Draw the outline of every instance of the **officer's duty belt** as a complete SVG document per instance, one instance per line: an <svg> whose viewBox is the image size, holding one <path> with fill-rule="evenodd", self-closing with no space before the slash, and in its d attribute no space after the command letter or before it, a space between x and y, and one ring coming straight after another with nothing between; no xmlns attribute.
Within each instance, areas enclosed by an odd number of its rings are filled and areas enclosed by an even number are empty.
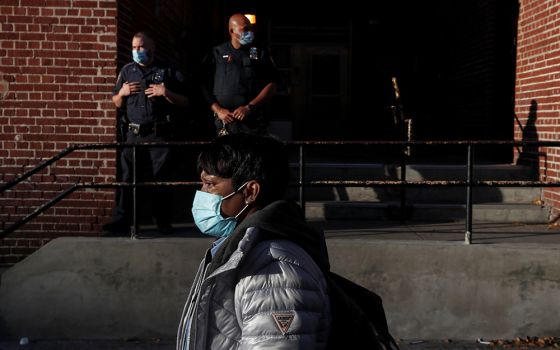
<svg viewBox="0 0 560 350"><path fill-rule="evenodd" d="M133 134L138 135L146 135L150 133L155 132L157 133L159 127L160 128L166 126L170 123L166 121L164 122L153 122L143 123L139 124L130 122L128 125L128 129L132 131Z"/></svg>

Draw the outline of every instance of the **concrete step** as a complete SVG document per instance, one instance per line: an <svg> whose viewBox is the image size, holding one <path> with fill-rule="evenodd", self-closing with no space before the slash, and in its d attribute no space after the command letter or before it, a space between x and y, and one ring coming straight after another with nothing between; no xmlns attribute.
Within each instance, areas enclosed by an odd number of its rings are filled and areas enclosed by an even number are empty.
<svg viewBox="0 0 560 350"><path fill-rule="evenodd" d="M365 201L372 202L395 201L400 201L400 189L397 187L330 187L315 187L306 189L305 195L307 201ZM500 187L493 188L473 188L473 199L474 203L509 203L513 204L524 203L528 204L538 202L541 198L542 188ZM466 199L466 189L459 187L450 187L446 188L438 187L417 187L406 189L406 197L409 202L414 203L428 203L432 202L443 203L465 203ZM289 194L290 198L294 199L298 198L298 194L297 189L291 189Z"/></svg>
<svg viewBox="0 0 560 350"><path fill-rule="evenodd" d="M305 176L307 180L395 180L400 179L401 167L394 164L370 163L346 163L312 162L305 165ZM409 164L406 168L406 179L411 181L430 180L465 180L467 172L466 164ZM536 178L530 167L511 164L482 164L474 166L474 180L531 180ZM293 178L297 179L299 168L297 163L291 164Z"/></svg>
<svg viewBox="0 0 560 350"><path fill-rule="evenodd" d="M398 202L382 202L325 201L323 202L306 202L306 218L310 220L397 220L400 216L400 206ZM531 223L548 223L550 214L550 208L532 204L511 204L495 203L493 204L474 204L473 209L473 220L488 222ZM466 213L465 204L427 204L420 204L408 205L405 219L430 222L466 219Z"/></svg>
<svg viewBox="0 0 560 350"><path fill-rule="evenodd" d="M311 187L306 189L305 197L307 202L325 202L322 204L316 203L312 212L326 212L321 208L340 208L335 215L341 218L345 215L362 217L361 211L380 211L375 216L386 216L384 208L391 207L390 202L400 202L400 189L396 187L367 187L329 186L327 187ZM528 222L545 222L549 219L547 210L535 210L533 203L540 203L542 188L500 187L473 188L473 203L480 205L493 205L488 215L490 221L512 220L519 212L520 205L525 204L532 214L527 217ZM401 176L401 166L378 163L329 163L311 162L305 166L305 180L399 180ZM463 206L466 200L466 189L462 187L417 187L406 189L406 201L416 206L421 213L421 219L427 215L435 215L434 219L442 217L457 217L456 211L462 212L458 217L462 217ZM462 164L411 164L406 166L406 179L410 181L435 180L466 180L466 166ZM530 167L510 164L480 164L474 166L474 180L535 180ZM290 198L298 199L298 189L292 188L289 194ZM292 164L293 178L298 179L298 164ZM356 212L352 211L357 204L360 209ZM495 220L495 212L501 212ZM501 209L498 204L506 204ZM331 213L332 209L325 209Z"/></svg>
<svg viewBox="0 0 560 350"><path fill-rule="evenodd" d="M420 164L408 165L406 173L407 180L415 181L422 180L465 180L467 175L467 169L466 165L421 164ZM535 179L535 175L532 171L530 167L511 164L483 164L473 166L473 175L475 180L528 180ZM400 167L396 167L397 174L400 174Z"/></svg>

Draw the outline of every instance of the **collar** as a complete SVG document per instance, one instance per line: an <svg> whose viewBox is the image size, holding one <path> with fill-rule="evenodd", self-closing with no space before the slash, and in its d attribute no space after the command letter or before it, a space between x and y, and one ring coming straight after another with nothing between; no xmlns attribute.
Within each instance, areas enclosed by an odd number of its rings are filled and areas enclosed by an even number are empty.
<svg viewBox="0 0 560 350"><path fill-rule="evenodd" d="M158 63L158 61L154 59L150 65L146 66L141 66L137 63L134 61L130 62L133 64L133 71L145 72L149 72L152 71L160 66Z"/></svg>
<svg viewBox="0 0 560 350"><path fill-rule="evenodd" d="M221 237L212 243L212 247L210 248L210 252L212 256L213 257L217 251L226 239L227 237L227 236L225 237Z"/></svg>

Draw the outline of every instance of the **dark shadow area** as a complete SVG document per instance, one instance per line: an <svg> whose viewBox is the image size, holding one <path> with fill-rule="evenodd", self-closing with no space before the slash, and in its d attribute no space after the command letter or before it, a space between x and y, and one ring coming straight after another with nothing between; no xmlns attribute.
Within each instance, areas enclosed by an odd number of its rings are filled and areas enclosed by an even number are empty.
<svg viewBox="0 0 560 350"><path fill-rule="evenodd" d="M522 133L521 141L526 142L539 141L536 125L538 113L538 104L536 100L531 100L531 105L524 126L517 116L515 116L516 122ZM518 155L517 164L520 165L526 166L530 169L534 180L538 179L539 171L539 162L541 153L539 151L539 147L534 145L524 145L519 149L518 147Z"/></svg>
<svg viewBox="0 0 560 350"><path fill-rule="evenodd" d="M419 2L408 0L385 2L366 2L354 0L332 6L313 0L303 9L296 0L263 3L253 0L212 1L205 2L172 0L164 2L120 0L118 4L118 69L131 60L129 40L135 31L145 29L154 33L160 57L177 65L189 77L196 78L202 57L212 47L227 39L226 23L230 15L237 12L257 14L257 44L270 48L282 78L270 109L273 120L286 128L285 137L302 140L377 140L402 139L389 107L394 104L391 80L395 76L399 82L405 115L413 120L413 140L511 140L513 136L513 100L515 77L515 44L519 6L516 0L477 0L455 4L442 1ZM198 100L191 115L194 125L180 128L196 130L184 137L211 138L213 130L208 118L208 108ZM481 152L489 161L509 162L512 158L511 149L497 149ZM443 153L452 154L450 149Z"/></svg>

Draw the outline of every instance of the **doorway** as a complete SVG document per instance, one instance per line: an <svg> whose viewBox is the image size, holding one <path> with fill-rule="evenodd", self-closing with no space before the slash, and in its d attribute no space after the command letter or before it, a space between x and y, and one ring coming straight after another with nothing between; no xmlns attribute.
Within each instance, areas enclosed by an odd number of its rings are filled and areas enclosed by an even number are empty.
<svg viewBox="0 0 560 350"><path fill-rule="evenodd" d="M294 46L291 50L292 67L290 72L291 90L290 102L293 114L294 134L297 139L322 140L343 138L345 135L339 132L344 129L345 121L348 110L348 83L349 79L348 54L348 49L341 47L318 47Z"/></svg>

